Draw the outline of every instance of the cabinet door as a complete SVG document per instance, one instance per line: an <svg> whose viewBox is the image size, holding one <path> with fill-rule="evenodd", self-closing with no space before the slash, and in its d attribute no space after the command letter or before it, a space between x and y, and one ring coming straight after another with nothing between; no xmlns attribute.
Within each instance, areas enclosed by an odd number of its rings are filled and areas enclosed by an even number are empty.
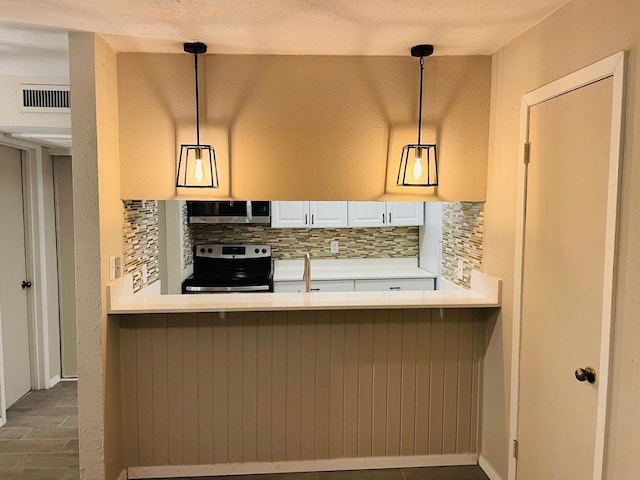
<svg viewBox="0 0 640 480"><path fill-rule="evenodd" d="M387 202L386 206L387 210L388 220L387 224L391 226L419 226L424 224L424 204L421 202Z"/></svg>
<svg viewBox="0 0 640 480"><path fill-rule="evenodd" d="M405 278L401 279L381 279L359 280L355 280L355 290L358 291L412 291L435 290L435 284L434 279L430 278L426 279L410 279Z"/></svg>
<svg viewBox="0 0 640 480"><path fill-rule="evenodd" d="M306 286L305 282L291 281L279 281L274 283L274 293L298 293L306 291Z"/></svg>
<svg viewBox="0 0 640 480"><path fill-rule="evenodd" d="M271 204L272 213L271 226L279 228L303 228L309 226L309 202L305 201L273 201Z"/></svg>
<svg viewBox="0 0 640 480"><path fill-rule="evenodd" d="M350 201L348 204L348 227L380 227L386 225L386 206L385 202L364 202Z"/></svg>
<svg viewBox="0 0 640 480"><path fill-rule="evenodd" d="M347 227L347 202L341 201L311 201L309 207L309 211L311 218L311 228L340 228Z"/></svg>

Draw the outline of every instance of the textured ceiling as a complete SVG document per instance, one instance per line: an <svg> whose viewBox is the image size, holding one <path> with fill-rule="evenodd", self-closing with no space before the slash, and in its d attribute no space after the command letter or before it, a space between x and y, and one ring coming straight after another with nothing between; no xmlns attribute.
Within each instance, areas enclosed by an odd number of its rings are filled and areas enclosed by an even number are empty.
<svg viewBox="0 0 640 480"><path fill-rule="evenodd" d="M386 55L406 55L413 44L434 43L437 55L488 54L492 53L563 5L568 0L135 0L0 0L0 21L17 22L64 29L96 32L107 35L108 42L118 51L146 51L179 52L183 41L202 41L208 44L211 53L260 54Z"/></svg>

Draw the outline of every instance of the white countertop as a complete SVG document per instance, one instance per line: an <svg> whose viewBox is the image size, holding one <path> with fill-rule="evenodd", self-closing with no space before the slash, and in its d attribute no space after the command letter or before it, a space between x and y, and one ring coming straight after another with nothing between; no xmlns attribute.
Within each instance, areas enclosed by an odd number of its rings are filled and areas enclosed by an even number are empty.
<svg viewBox="0 0 640 480"><path fill-rule="evenodd" d="M133 282L130 274L109 285L108 295L109 299L108 314L216 312L251 311L323 310L370 309L437 308L476 308L499 307L501 295L501 280L472 270L471 281L472 289L425 291L345 292L279 293L215 294L177 295L133 294Z"/></svg>
<svg viewBox="0 0 640 480"><path fill-rule="evenodd" d="M410 258L378 259L311 259L311 280L347 280L370 279L417 278L436 278L435 274L418 267L418 258L412 257ZM275 260L274 282L287 281L303 281L304 260Z"/></svg>

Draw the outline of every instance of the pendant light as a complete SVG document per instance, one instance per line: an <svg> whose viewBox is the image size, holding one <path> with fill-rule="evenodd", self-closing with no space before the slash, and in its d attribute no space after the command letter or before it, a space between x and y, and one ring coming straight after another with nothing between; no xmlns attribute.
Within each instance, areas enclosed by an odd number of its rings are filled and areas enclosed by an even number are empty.
<svg viewBox="0 0 640 480"><path fill-rule="evenodd" d="M406 186L425 187L438 186L438 178L437 149L435 144L421 144L422 115L423 93L424 57L430 56L434 50L433 45L418 45L411 48L411 56L420 58L420 78L419 109L418 136L417 143L405 145L402 152L397 179L397 185Z"/></svg>
<svg viewBox="0 0 640 480"><path fill-rule="evenodd" d="M200 143L198 71L198 55L203 54L207 52L207 47L205 43L195 42L195 43L184 43L184 52L194 54L195 85L196 125L196 144L183 144L181 145L176 186L183 188L219 188L215 151L212 146Z"/></svg>

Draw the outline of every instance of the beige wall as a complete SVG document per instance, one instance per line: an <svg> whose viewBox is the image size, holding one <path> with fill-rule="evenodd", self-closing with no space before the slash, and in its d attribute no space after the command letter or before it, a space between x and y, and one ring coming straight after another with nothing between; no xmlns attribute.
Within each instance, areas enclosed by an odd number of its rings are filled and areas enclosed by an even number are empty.
<svg viewBox="0 0 640 480"><path fill-rule="evenodd" d="M385 192L385 178L388 153L391 159L386 192L408 194L394 185L401 150L404 143L415 143L417 134L419 63L413 57L367 57L208 55L201 59L201 141L216 146L222 187L215 194L239 199L326 200L378 200ZM125 199L167 199L175 197L175 168L180 143L195 143L193 73L193 57L184 53L170 54L121 54L118 58L122 191ZM490 81L490 57L433 57L426 60L423 141L438 141L441 186L436 189L409 189L409 194L418 194L422 200L436 192L440 200L485 200ZM180 194L207 195L201 191L189 190Z"/></svg>
<svg viewBox="0 0 640 480"><path fill-rule="evenodd" d="M115 479L122 469L121 440L119 414L119 327L117 318L107 320L106 288L109 278L109 255L122 256L122 205L120 198L118 151L116 56L101 38L92 34L70 33L70 71L74 110L72 118L73 150L74 217L76 248L76 284L78 339L80 460L81 479Z"/></svg>
<svg viewBox="0 0 640 480"><path fill-rule="evenodd" d="M638 44L640 40L640 4L635 0L574 0L494 55L493 66L490 145L485 223L484 270L503 279L503 306L501 315L496 315L490 325L485 371L482 453L502 477L507 478L508 408L511 345L516 189L519 129L520 99L525 93L618 51L628 50L628 82L622 191L621 216L616 302L617 310L615 322L610 426L606 464L607 479L636 478L638 469L637 451L640 446L640 432L635 414L632 421L629 412L636 412L640 399L640 381L632 366L640 364L640 323L636 320L640 302L640 292L637 287L640 280L640 189L631 187L640 185L640 170L632 167L640 157L640 102L636 85L638 81Z"/></svg>

